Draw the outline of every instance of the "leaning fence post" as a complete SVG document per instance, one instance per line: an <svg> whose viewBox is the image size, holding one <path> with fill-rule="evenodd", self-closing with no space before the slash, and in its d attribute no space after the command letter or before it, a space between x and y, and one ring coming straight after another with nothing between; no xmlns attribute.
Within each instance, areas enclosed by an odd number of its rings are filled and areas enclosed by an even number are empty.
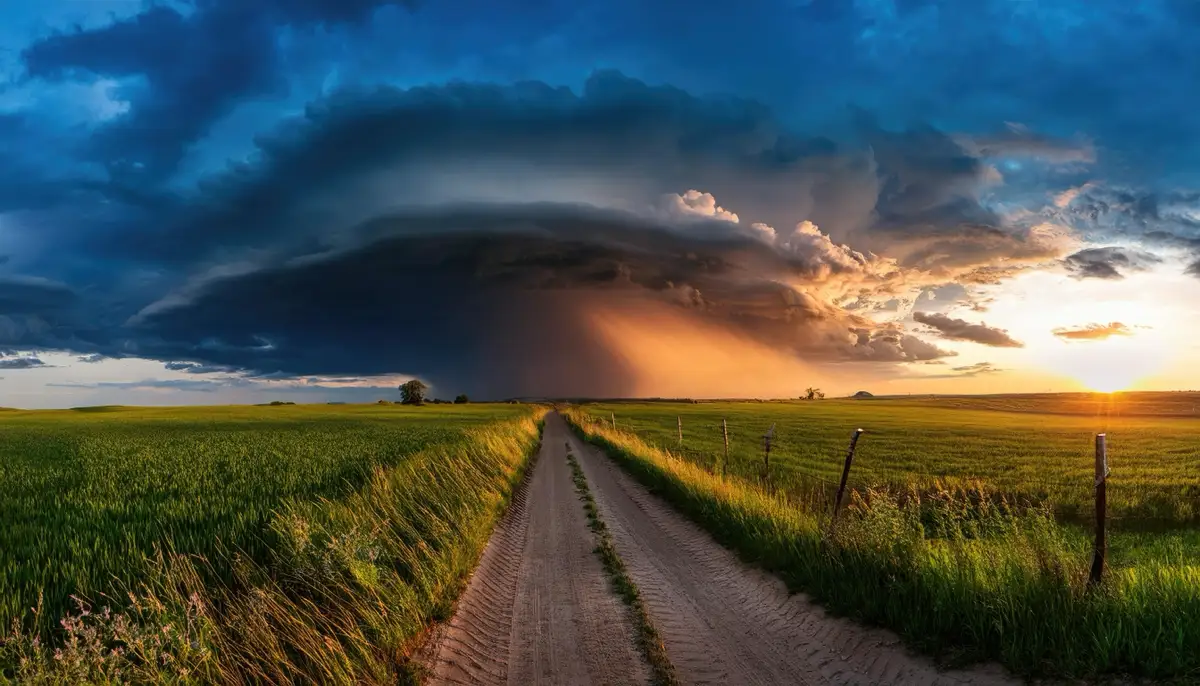
<svg viewBox="0 0 1200 686"><path fill-rule="evenodd" d="M721 471L722 475L726 474L729 457L729 440L727 428L727 422L725 418L722 419L722 424L724 443L724 460Z"/></svg>
<svg viewBox="0 0 1200 686"><path fill-rule="evenodd" d="M769 455L771 448L772 439L774 435L775 427L774 422L763 437L764 453L764 463L763 478L765 483L770 487Z"/></svg>
<svg viewBox="0 0 1200 686"><path fill-rule="evenodd" d="M1088 584L1096 584L1101 581L1105 564L1106 550L1106 481L1109 471L1107 463L1106 433L1096 434L1095 442L1095 536L1092 565Z"/></svg>
<svg viewBox="0 0 1200 686"><path fill-rule="evenodd" d="M615 413L611 412L610 413L611 427L614 432L616 431L615 417Z"/></svg>
<svg viewBox="0 0 1200 686"><path fill-rule="evenodd" d="M835 499L831 522L836 521L841 503L847 483L857 443L864 430L859 428L853 432L850 442L849 448L845 459L844 466L838 490Z"/></svg>
<svg viewBox="0 0 1200 686"><path fill-rule="evenodd" d="M682 441L683 437L682 432L682 425L681 416L677 416L678 438L678 443L681 448L682 446Z"/></svg>

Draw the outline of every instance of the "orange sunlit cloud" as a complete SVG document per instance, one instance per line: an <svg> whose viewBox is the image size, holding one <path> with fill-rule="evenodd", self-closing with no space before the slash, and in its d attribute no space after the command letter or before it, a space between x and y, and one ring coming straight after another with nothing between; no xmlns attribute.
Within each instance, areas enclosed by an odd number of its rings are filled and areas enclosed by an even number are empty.
<svg viewBox="0 0 1200 686"><path fill-rule="evenodd" d="M1120 322L1111 322L1107 324L1095 323L1076 328L1062 327L1057 328L1052 331L1054 335L1064 339L1073 340L1101 340L1116 336L1130 336L1134 334L1131 328Z"/></svg>

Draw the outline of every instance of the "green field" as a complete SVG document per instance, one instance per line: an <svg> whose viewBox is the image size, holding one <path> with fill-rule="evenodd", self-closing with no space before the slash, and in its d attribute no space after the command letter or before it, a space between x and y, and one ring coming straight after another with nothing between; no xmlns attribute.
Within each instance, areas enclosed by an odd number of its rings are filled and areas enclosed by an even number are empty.
<svg viewBox="0 0 1200 686"><path fill-rule="evenodd" d="M691 460L738 476L758 478L764 465L762 434L775 425L770 461L772 482L786 491L827 488L839 481L851 433L858 427L866 430L858 445L850 477L850 486L898 489L927 488L937 484L979 484L999 497L1052 504L1063 518L1091 518L1095 433L1106 432L1111 473L1108 491L1109 514L1137 526L1164 528L1200 522L1200 418L1180 417L1181 407L1200 406L1200 394L1164 393L1109 396L1102 394L912 398L744 403L617 403L585 406L596 419L611 420L654 445ZM722 420L727 422L730 444L729 464L725 466ZM683 423L683 443L678 442L678 421Z"/></svg>
<svg viewBox="0 0 1200 686"><path fill-rule="evenodd" d="M951 661L997 660L1019 674L1079 677L1120 674L1187 680L1200 672L1200 424L1188 411L1197 394L1159 394L995 396L775 402L623 403L588 404L571 413L576 430L608 450L624 467L734 549L840 612L894 629L914 647ZM1095 435L1109 434L1109 562L1102 585L1089 588ZM834 529L829 514L852 430L865 428L852 468L847 511ZM762 435L775 424L769 480L763 481ZM727 421L731 453L725 463L721 419Z"/></svg>
<svg viewBox="0 0 1200 686"><path fill-rule="evenodd" d="M0 627L20 622L22 636L45 632L76 606L72 594L89 599L92 608L129 605L126 591L170 598L185 590L204 596L210 643L226 646L200 661L213 679L232 675L281 678L289 668L312 675L340 661L392 670L400 661L395 650L420 629L421 621L409 621L403 632L396 625L407 602L426 616L448 601L457 578L468 572L535 438L534 407L521 405L424 406L379 405L173 408L98 408L69 411L5 411L0 421ZM257 646L259 654L232 666L229 657L254 638L245 616L233 611L250 588L271 589L281 606L318 608L335 618L339 606L354 617L357 594L328 590L363 584L377 596L388 583L380 574L430 582L423 600L395 597L394 617L372 631L392 631L393 656L306 655L302 647ZM34 649L11 636L0 652L0 675L13 676L13 662ZM278 673L256 671L248 663L283 663ZM186 600L164 611L187 615ZM413 547L430 560L411 565ZM326 633L352 634L346 626ZM313 626L330 619L307 617ZM272 650L294 654L285 661Z"/></svg>

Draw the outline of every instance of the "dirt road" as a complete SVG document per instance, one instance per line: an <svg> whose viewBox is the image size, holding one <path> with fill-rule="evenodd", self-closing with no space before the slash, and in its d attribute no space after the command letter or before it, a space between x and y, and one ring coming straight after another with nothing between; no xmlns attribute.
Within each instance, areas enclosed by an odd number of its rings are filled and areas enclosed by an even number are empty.
<svg viewBox="0 0 1200 686"><path fill-rule="evenodd" d="M626 607L611 590L598 557L594 553L595 542L573 483L565 449L567 430L561 419L547 423L539 455L525 483L517 490L512 507L494 533L451 621L435 636L425 650L433 684L532 685L629 685L650 683L650 671L634 642L635 632Z"/></svg>
<svg viewBox="0 0 1200 686"><path fill-rule="evenodd" d="M789 594L782 581L747 565L620 470L606 456L571 435L570 440L619 553L639 589L681 681L688 684L1006 684L1015 683L996 667L963 672L939 672L930 662L908 654L894 634L865 628L843 619L831 617L801 594ZM553 416L547 426L562 423L561 417Z"/></svg>
<svg viewBox="0 0 1200 686"><path fill-rule="evenodd" d="M645 684L651 675L633 640L634 632L626 609L615 597L592 550L593 538L570 480L565 444L570 443L629 574L637 585L680 681L686 684L1017 684L996 667L962 672L939 672L928 660L910 655L893 635L829 616L801 594L791 595L779 579L749 567L619 469L605 455L572 436L559 415L548 416L542 450L526 487L494 536L453 620L434 642L433 683L496 684Z"/></svg>

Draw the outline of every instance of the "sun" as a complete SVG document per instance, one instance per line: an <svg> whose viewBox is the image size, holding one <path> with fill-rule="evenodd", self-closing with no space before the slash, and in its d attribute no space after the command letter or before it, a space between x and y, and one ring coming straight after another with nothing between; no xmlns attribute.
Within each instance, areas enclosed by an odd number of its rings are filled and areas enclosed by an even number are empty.
<svg viewBox="0 0 1200 686"><path fill-rule="evenodd" d="M1076 379L1087 388L1095 392L1109 394L1124 390L1128 388L1134 383L1135 379L1131 379L1119 378L1106 372L1101 372L1094 375L1081 375Z"/></svg>
<svg viewBox="0 0 1200 686"><path fill-rule="evenodd" d="M1140 381L1152 375L1158 368L1161 355L1127 340L1109 340L1105 341L1090 341L1066 344L1070 347L1054 360L1054 370L1063 375L1074 379L1084 387L1096 392L1111 393L1130 389Z"/></svg>

